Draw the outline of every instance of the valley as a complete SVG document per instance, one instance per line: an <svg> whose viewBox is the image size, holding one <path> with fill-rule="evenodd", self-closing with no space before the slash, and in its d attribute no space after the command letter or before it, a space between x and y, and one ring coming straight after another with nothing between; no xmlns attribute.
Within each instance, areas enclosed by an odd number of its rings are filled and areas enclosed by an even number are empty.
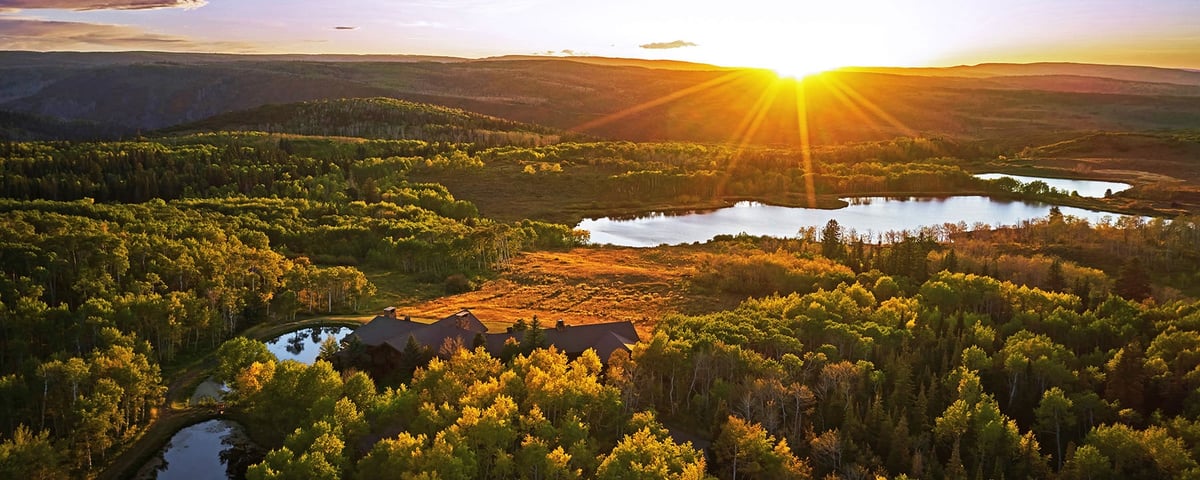
<svg viewBox="0 0 1200 480"><path fill-rule="evenodd" d="M217 418L246 428L236 453L213 440L204 468L219 478L634 478L647 461L662 478L1120 478L1177 478L1200 474L1200 378L1200 73L1186 70L1075 64L1011 64L939 69L843 69L795 80L769 72L682 62L588 58L165 54L0 52L0 445L0 478L128 478L140 469L158 476L153 453L177 432ZM438 336L438 344L368 345L349 332L386 309L428 325L468 309L491 332L515 331L495 357L472 337ZM546 348L546 336L611 322L631 322L636 333L606 358ZM1079 194L1053 188L1038 177L1119 182L1130 188ZM211 375L231 391L215 403L191 403L195 387ZM302 332L269 347L263 341L300 327L345 327L327 341ZM721 213L760 212L726 221L728 229L683 236ZM290 342L303 345L304 361L285 360ZM875 223L856 223L864 210L877 210ZM1037 177L981 179L981 172Z"/></svg>

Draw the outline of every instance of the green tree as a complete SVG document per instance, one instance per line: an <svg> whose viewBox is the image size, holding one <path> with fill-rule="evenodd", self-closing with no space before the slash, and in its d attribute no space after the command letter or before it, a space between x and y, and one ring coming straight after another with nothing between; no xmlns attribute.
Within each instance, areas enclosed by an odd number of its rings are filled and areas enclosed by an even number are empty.
<svg viewBox="0 0 1200 480"><path fill-rule="evenodd" d="M956 252L954 249L950 249L947 253L943 258L940 266L940 270L946 270L944 271L955 272L958 268L958 260Z"/></svg>
<svg viewBox="0 0 1200 480"><path fill-rule="evenodd" d="M1138 301L1144 300L1150 296L1150 278L1138 257L1134 256L1129 259L1122 267L1119 272L1115 284L1114 288L1117 294L1128 299Z"/></svg>
<svg viewBox="0 0 1200 480"><path fill-rule="evenodd" d="M14 432L12 438L0 442L0 478L31 480L55 480L69 477L61 449L56 447L50 440L49 432L45 430L35 435L27 426L19 425Z"/></svg>
<svg viewBox="0 0 1200 480"><path fill-rule="evenodd" d="M1045 392L1035 412L1038 430L1049 435L1053 435L1056 451L1055 459L1060 470L1064 464L1063 452L1065 431L1074 426L1075 420L1073 413L1073 402L1067 398L1061 389L1057 387L1053 387Z"/></svg>
<svg viewBox="0 0 1200 480"><path fill-rule="evenodd" d="M1106 374L1103 394L1105 399L1115 403L1121 408L1128 408L1138 411L1142 411L1145 402L1145 384L1147 380L1146 361L1141 345L1135 341L1120 349L1106 365Z"/></svg>
<svg viewBox="0 0 1200 480"><path fill-rule="evenodd" d="M541 326L541 322L535 314L521 339L521 349L523 353L528 354L534 350L545 346L545 334Z"/></svg>
<svg viewBox="0 0 1200 480"><path fill-rule="evenodd" d="M738 417L730 416L724 424L720 434L712 445L719 479L802 479L811 478L811 470L808 465L796 458L792 453L785 440L777 440L768 434L761 425L747 422Z"/></svg>
<svg viewBox="0 0 1200 480"><path fill-rule="evenodd" d="M845 248L842 236L842 228L836 220L830 219L821 232L821 251L823 256L832 259L841 259L845 257Z"/></svg>
<svg viewBox="0 0 1200 480"><path fill-rule="evenodd" d="M1061 262L1059 259L1055 258L1048 268L1045 285L1047 290L1058 292L1064 291L1066 287L1066 281L1063 275Z"/></svg>
<svg viewBox="0 0 1200 480"><path fill-rule="evenodd" d="M1166 429L1161 427L1151 427L1145 430L1136 430L1123 424L1095 427L1063 469L1068 472L1083 473L1079 478L1088 478L1096 472L1112 471L1115 478L1141 479L1178 478L1200 474L1200 468L1189 453L1183 441L1170 435Z"/></svg>
<svg viewBox="0 0 1200 480"><path fill-rule="evenodd" d="M217 350L218 365L214 373L214 379L219 382L231 384L241 371L255 362L265 363L276 359L264 342L238 336L224 342Z"/></svg>
<svg viewBox="0 0 1200 480"><path fill-rule="evenodd" d="M620 480L634 478L652 480L700 480L706 478L704 456L689 443L681 445L675 443L667 436L653 434L650 428L643 428L635 433L625 436L601 462L595 476L600 480Z"/></svg>

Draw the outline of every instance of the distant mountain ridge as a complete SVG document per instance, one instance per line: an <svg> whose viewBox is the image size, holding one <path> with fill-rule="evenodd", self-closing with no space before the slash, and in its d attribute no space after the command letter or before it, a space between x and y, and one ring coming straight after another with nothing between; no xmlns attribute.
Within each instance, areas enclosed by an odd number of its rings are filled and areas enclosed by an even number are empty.
<svg viewBox="0 0 1200 480"><path fill-rule="evenodd" d="M1089 64L1062 62L1043 62L1025 64L1003 63L989 63L948 67L848 67L837 70L847 72L883 73L903 75L981 77L1030 76L1078 76L1103 78L1136 82L1164 83L1193 86L1200 86L1200 71L1157 67Z"/></svg>
<svg viewBox="0 0 1200 480"><path fill-rule="evenodd" d="M155 130L267 105L347 98L383 97L459 109L503 119L613 139L647 141L739 142L794 145L800 141L797 121L801 98L808 120L809 140L821 144L889 139L899 136L940 136L1028 145L1020 139L1031 137L1044 144L1089 131L1144 131L1200 128L1200 86L1184 83L1200 73L1181 70L1065 64L994 65L941 69L853 69L817 75L803 82L803 96L789 83L762 69L727 69L687 63L582 57L507 57L477 60L343 61L284 60L293 57L169 54L142 52L111 54L0 52L0 109L56 119L91 122L134 131ZM365 133L365 126L340 126ZM244 127L267 125L248 121ZM1129 79L1176 80L1154 82Z"/></svg>
<svg viewBox="0 0 1200 480"><path fill-rule="evenodd" d="M672 70L711 71L720 71L737 70L737 67L725 67L708 64L673 60L655 60L624 58L617 58L590 56L552 56L530 55L508 55L502 56L482 58L474 61L568 61L595 65L614 66L632 66L648 68Z"/></svg>
<svg viewBox="0 0 1200 480"><path fill-rule="evenodd" d="M215 53L192 53L141 51L109 52L43 52L14 50L16 51L0 51L0 65L24 64L30 66L62 65L71 66L86 66L125 65L147 63L188 63L281 62L308 61L313 62L392 62L396 63L435 62L449 63L471 61L466 58L446 56L387 54L237 54Z"/></svg>

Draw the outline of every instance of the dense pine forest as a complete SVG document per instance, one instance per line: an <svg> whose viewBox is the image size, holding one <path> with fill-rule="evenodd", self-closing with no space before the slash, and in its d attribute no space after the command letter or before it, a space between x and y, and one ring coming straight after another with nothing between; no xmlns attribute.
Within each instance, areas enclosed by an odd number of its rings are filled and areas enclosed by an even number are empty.
<svg viewBox="0 0 1200 480"><path fill-rule="evenodd" d="M0 478L121 478L115 460L147 445L153 425L200 411L241 421L264 453L231 475L254 479L701 478L1188 478L1200 476L1200 222L1186 186L1156 189L1151 182L1102 198L1087 198L1038 183L977 179L975 171L1037 171L1038 154L977 141L921 137L814 147L608 141L444 108L383 98L265 107L120 141L4 141L0 148ZM343 359L357 354L355 344L326 343L315 365L279 360L246 332L337 314L369 315L382 306L451 295L508 277L511 261L532 252L606 252L573 226L583 217L724 206L737 199L836 209L844 195L898 195L974 194L1140 214L1094 224L1060 213L1002 228L948 224L872 236L844 230L834 221L782 238L726 235L688 249L696 271L681 294L697 306L636 321L643 338L630 353L569 357L529 335L512 358L500 359L466 345L405 352L408 369L374 377ZM198 370L227 384L231 390L219 406L179 404ZM1195 136L1171 133L1147 136L1150 142L1193 145Z"/></svg>

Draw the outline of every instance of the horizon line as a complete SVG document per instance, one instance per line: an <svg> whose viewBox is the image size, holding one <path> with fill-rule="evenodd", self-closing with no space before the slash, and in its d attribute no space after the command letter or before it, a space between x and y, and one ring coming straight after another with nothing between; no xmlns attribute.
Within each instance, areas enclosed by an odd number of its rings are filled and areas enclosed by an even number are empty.
<svg viewBox="0 0 1200 480"><path fill-rule="evenodd" d="M360 58L379 57L443 59L451 62L500 61L508 59L535 60L584 60L588 59L656 63L684 64L724 70L773 70L769 67L741 65L724 65L686 60L662 58L616 57L597 55L548 55L532 53L518 53L476 57L413 53L319 53L285 52L262 53L252 52L215 52L148 50L38 50L0 49L0 53L20 53L49 55L58 54L102 55L107 54L149 54L191 56L268 57L287 57L292 56L315 57L356 57ZM865 69L888 69L909 70L969 68L987 66L1073 65L1086 66L1148 68L1200 73L1200 67L1182 67L1142 64L1098 63L1068 60L1043 60L1030 62L998 61L983 61L976 63L914 65L846 65L828 69L822 72L851 71Z"/></svg>

